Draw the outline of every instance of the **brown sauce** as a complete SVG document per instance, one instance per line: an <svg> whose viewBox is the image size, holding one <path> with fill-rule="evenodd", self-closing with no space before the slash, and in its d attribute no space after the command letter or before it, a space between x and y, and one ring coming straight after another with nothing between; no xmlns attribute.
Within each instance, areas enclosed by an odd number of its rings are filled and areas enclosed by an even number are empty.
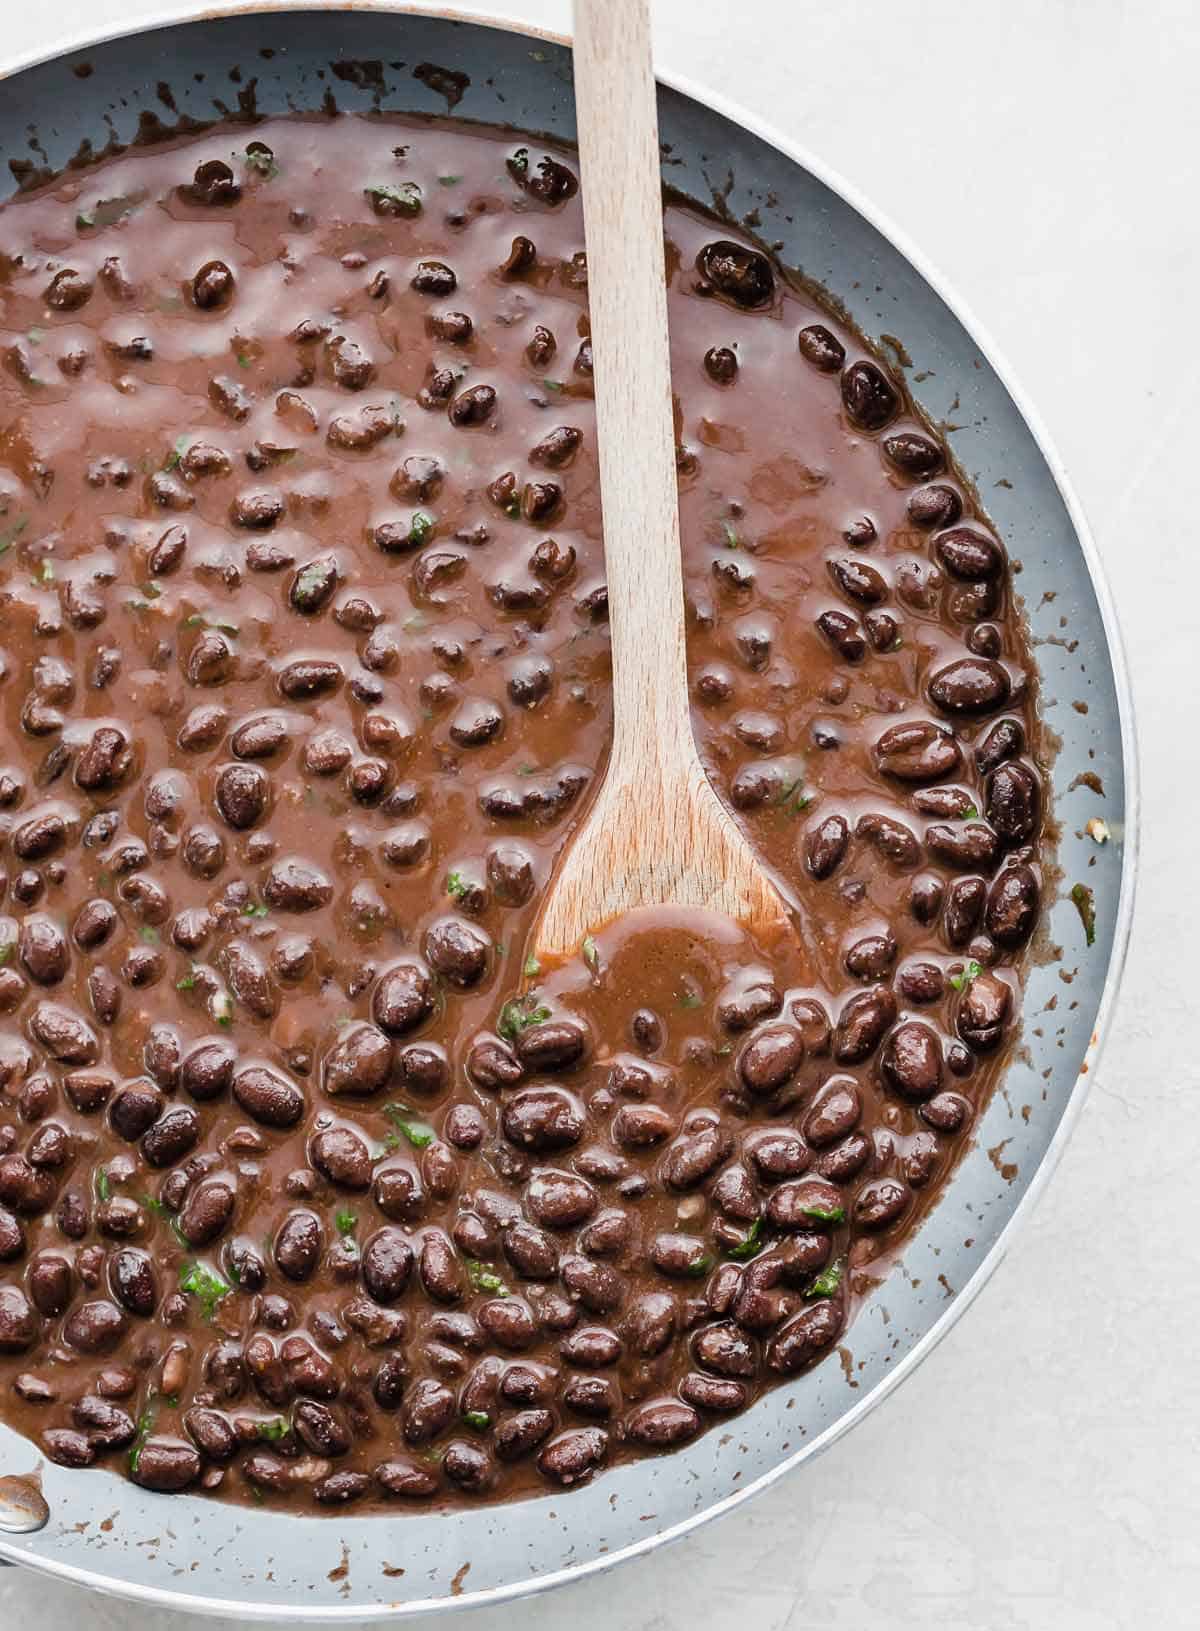
<svg viewBox="0 0 1200 1631"><path fill-rule="evenodd" d="M1039 911L1041 802L1032 666L1014 605L1005 552L899 386L858 339L725 225L674 199L665 209L694 726L709 772L792 902L815 972L803 987L782 949L670 912L605 928L555 970L531 964L527 938L556 858L602 774L611 717L582 214L571 155L503 133L439 122L341 118L280 120L115 157L0 210L0 1414L60 1463L123 1467L144 1486L296 1504L497 1498L580 1481L627 1455L684 1442L832 1350L868 1280L934 1201L994 1084L1018 1014L1021 963Z"/></svg>

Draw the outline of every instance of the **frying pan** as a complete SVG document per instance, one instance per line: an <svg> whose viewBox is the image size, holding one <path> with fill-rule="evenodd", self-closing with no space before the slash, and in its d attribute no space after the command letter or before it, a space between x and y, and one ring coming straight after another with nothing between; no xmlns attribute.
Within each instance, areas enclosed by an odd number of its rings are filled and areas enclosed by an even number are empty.
<svg viewBox="0 0 1200 1631"><path fill-rule="evenodd" d="M1043 1188L1077 1116L1111 1011L1129 930L1136 859L1136 769L1130 696L1112 607L1084 521L1046 436L972 322L871 210L810 157L710 94L666 81L658 92L665 178L682 192L740 218L755 209L761 238L781 243L781 258L832 292L866 335L902 338L918 400L936 424L954 420L949 444L984 498L1015 560L1038 665L1047 725L1061 743L1051 773L1061 893L1049 910L1045 943L1063 950L1028 971L1023 1039L940 1203L903 1251L904 1273L893 1272L862 1307L841 1354L763 1397L750 1411L667 1457L640 1460L608 1472L583 1489L495 1507L377 1517L310 1518L149 1493L108 1472L39 1467L48 1518L32 1533L0 1535L0 1559L143 1602L252 1619L363 1620L497 1602L593 1572L660 1545L745 1500L831 1443L897 1386L961 1315L1001 1260L1013 1231ZM10 71L0 102L0 151L11 163L62 168L87 138L97 148L136 137L140 118L172 118L156 88L169 85L180 117L212 121L249 94L261 114L318 108L331 90L342 110L442 114L446 99L412 71L429 62L469 76L456 115L574 138L570 53L563 42L454 16L398 8L386 11L274 9L181 21L79 46ZM34 1472L41 1459L30 1442L0 1426L0 1476ZM1094 890L1098 920L1090 949L1068 892L1077 880ZM1110 838L1097 845L1084 826L1099 812ZM0 1528L36 1523L0 1505Z"/></svg>

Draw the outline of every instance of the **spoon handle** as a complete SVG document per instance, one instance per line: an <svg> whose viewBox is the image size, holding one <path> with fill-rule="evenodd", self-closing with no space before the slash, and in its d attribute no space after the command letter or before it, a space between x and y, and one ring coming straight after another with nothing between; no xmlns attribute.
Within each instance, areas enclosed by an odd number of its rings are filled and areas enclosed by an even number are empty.
<svg viewBox="0 0 1200 1631"><path fill-rule="evenodd" d="M684 615L665 279L661 173L648 0L575 0L575 85L588 263L588 286L613 672L614 739L609 773L638 786L671 784L696 756L688 708Z"/></svg>

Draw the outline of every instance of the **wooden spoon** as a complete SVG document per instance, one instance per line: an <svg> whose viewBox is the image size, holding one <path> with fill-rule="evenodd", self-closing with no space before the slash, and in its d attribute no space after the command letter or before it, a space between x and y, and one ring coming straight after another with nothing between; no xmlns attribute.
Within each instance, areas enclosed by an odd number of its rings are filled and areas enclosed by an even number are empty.
<svg viewBox="0 0 1200 1631"><path fill-rule="evenodd" d="M585 214L589 299L613 673L614 736L605 780L552 878L533 942L539 954L552 958L578 953L585 936L633 909L671 905L719 912L754 932L777 929L786 915L776 888L713 790L700 763L690 723L666 299L661 178L648 0L575 0L574 76Z"/></svg>

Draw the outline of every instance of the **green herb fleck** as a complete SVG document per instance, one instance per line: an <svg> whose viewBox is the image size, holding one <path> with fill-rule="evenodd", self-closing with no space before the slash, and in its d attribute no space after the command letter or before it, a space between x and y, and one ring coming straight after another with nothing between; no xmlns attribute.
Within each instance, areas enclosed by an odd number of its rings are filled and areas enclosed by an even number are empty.
<svg viewBox="0 0 1200 1631"><path fill-rule="evenodd" d="M249 902L241 909L242 915L261 920L269 915L269 908L263 903Z"/></svg>
<svg viewBox="0 0 1200 1631"><path fill-rule="evenodd" d="M135 1437L130 1447L128 1464L131 1475L137 1472L142 1450L152 1432L157 1414L158 1402L156 1393L152 1387L147 1394L145 1404L138 1417Z"/></svg>
<svg viewBox="0 0 1200 1631"><path fill-rule="evenodd" d="M835 1260L816 1276L804 1294L808 1297L832 1297L838 1289L843 1275L843 1265L841 1260Z"/></svg>
<svg viewBox="0 0 1200 1631"><path fill-rule="evenodd" d="M589 933L584 936L582 943L582 956L586 966L594 974L598 974L600 961L598 946L594 937Z"/></svg>
<svg viewBox="0 0 1200 1631"><path fill-rule="evenodd" d="M167 456L162 466L163 471L170 471L177 467L180 463L183 455L187 450L189 443L187 434L178 437L171 452Z"/></svg>
<svg viewBox="0 0 1200 1631"><path fill-rule="evenodd" d="M214 995L210 1004L210 1011L215 1022L223 1028L230 1028L233 1022L234 1006L232 997L226 992L219 992Z"/></svg>
<svg viewBox="0 0 1200 1631"><path fill-rule="evenodd" d="M761 1218L756 1218L745 1236L738 1243L726 1249L726 1255L738 1261L746 1261L754 1257L762 1249L764 1242L762 1241L763 1223Z"/></svg>
<svg viewBox="0 0 1200 1631"><path fill-rule="evenodd" d="M804 777L802 772L783 787L774 802L776 807L785 813L801 813L812 803L813 795L804 791Z"/></svg>
<svg viewBox="0 0 1200 1631"><path fill-rule="evenodd" d="M689 988L680 994L678 1002L681 1009L686 1010L693 1010L702 1006L703 1000L701 994Z"/></svg>
<svg viewBox="0 0 1200 1631"><path fill-rule="evenodd" d="M474 1258L466 1258L465 1262L469 1281L474 1290L488 1292L504 1297L509 1294L507 1285L498 1275Z"/></svg>
<svg viewBox="0 0 1200 1631"><path fill-rule="evenodd" d="M713 1257L708 1254L703 1254L688 1265L685 1272L689 1277L698 1278L706 1274L713 1266Z"/></svg>
<svg viewBox="0 0 1200 1631"><path fill-rule="evenodd" d="M975 820L979 819L980 812L973 802L966 807L962 814L962 819L967 820Z"/></svg>
<svg viewBox="0 0 1200 1631"><path fill-rule="evenodd" d="M820 1222L839 1223L845 1220L845 1210L843 1206L823 1207L819 1205L801 1206L800 1211L806 1216Z"/></svg>
<svg viewBox="0 0 1200 1631"><path fill-rule="evenodd" d="M391 206L389 210L381 210L380 213L392 213L412 217L419 215L422 207L420 188L413 182L402 182L397 184L383 183L368 185L363 191L377 209L381 204Z"/></svg>
<svg viewBox="0 0 1200 1631"><path fill-rule="evenodd" d="M972 959L967 962L965 966L960 972L949 977L949 983L954 990L960 992L970 985L973 980L979 976L982 971L981 966L978 962Z"/></svg>
<svg viewBox="0 0 1200 1631"><path fill-rule="evenodd" d="M8 962L12 955L15 943L9 939L0 943L0 968Z"/></svg>
<svg viewBox="0 0 1200 1631"><path fill-rule="evenodd" d="M111 225L136 212L148 195L142 191L130 195L98 200L91 208L77 213L76 225L80 230Z"/></svg>
<svg viewBox="0 0 1200 1631"><path fill-rule="evenodd" d="M4 553L18 540L28 527L30 519L28 516L20 516L12 526L0 534L0 554Z"/></svg>
<svg viewBox="0 0 1200 1631"><path fill-rule="evenodd" d="M738 549L741 545L741 540L735 528L731 522L725 521L723 525L724 538L726 547L732 549Z"/></svg>
<svg viewBox="0 0 1200 1631"><path fill-rule="evenodd" d="M197 983L196 975L193 971L181 977L176 983L176 991L185 992L194 989Z"/></svg>
<svg viewBox="0 0 1200 1631"><path fill-rule="evenodd" d="M259 141L253 141L248 144L245 152L241 157L246 168L268 180L274 179L280 172L272 151L266 144ZM235 153L234 157L240 156Z"/></svg>
<svg viewBox="0 0 1200 1631"><path fill-rule="evenodd" d="M435 523L434 518L424 511L416 511L412 518L408 535L408 542L417 547L423 546L434 528Z"/></svg>
<svg viewBox="0 0 1200 1631"><path fill-rule="evenodd" d="M476 1410L471 1410L463 1413L463 1419L466 1424L479 1431L485 1431L491 1424L491 1417L486 1411Z"/></svg>
<svg viewBox="0 0 1200 1631"><path fill-rule="evenodd" d="M271 1441L277 1441L285 1437L290 1430L288 1422L282 1416L264 1421L260 1421L257 1425L257 1436L261 1439Z"/></svg>
<svg viewBox="0 0 1200 1631"><path fill-rule="evenodd" d="M186 1248L190 1248L190 1244L182 1232L177 1218L159 1198L146 1194L140 1197L142 1204L149 1210L166 1221L177 1241Z"/></svg>
<svg viewBox="0 0 1200 1631"><path fill-rule="evenodd" d="M207 1320L211 1320L220 1301L232 1291L233 1287L221 1276L197 1261L191 1260L180 1266L179 1287L185 1293L196 1296L201 1306L203 1317Z"/></svg>
<svg viewBox="0 0 1200 1631"><path fill-rule="evenodd" d="M335 1225L340 1236L347 1237L353 1234L358 1222L357 1215L348 1211L338 1210L335 1219Z"/></svg>
<svg viewBox="0 0 1200 1631"><path fill-rule="evenodd" d="M1070 898L1075 906L1083 926L1087 946L1091 947L1095 941L1096 919L1094 891L1090 887L1077 882L1070 891Z"/></svg>
<svg viewBox="0 0 1200 1631"><path fill-rule="evenodd" d="M303 599L310 599L320 594L327 584L326 567L320 562L314 562L301 569L297 575L294 588L297 595Z"/></svg>
<svg viewBox="0 0 1200 1631"><path fill-rule="evenodd" d="M453 899L461 901L470 893L471 885L458 871L451 871L448 877L446 886L447 892Z"/></svg>
<svg viewBox="0 0 1200 1631"><path fill-rule="evenodd" d="M106 1168L99 1168L96 1177L96 1192L101 1203L105 1203L110 1199L111 1189L109 1176Z"/></svg>
<svg viewBox="0 0 1200 1631"><path fill-rule="evenodd" d="M564 383L560 381L548 378L544 378L542 381L543 386L547 389L554 392L563 392L566 388Z"/></svg>
<svg viewBox="0 0 1200 1631"><path fill-rule="evenodd" d="M459 184L465 178L460 174L448 174L438 176L439 183L444 187L451 187Z"/></svg>
<svg viewBox="0 0 1200 1631"><path fill-rule="evenodd" d="M542 966L536 956L531 955L524 961L522 972L524 977L529 978L535 978L542 972Z"/></svg>
<svg viewBox="0 0 1200 1631"><path fill-rule="evenodd" d="M240 368L247 369L251 367L254 359L248 352L241 351L236 354L236 360Z"/></svg>
<svg viewBox="0 0 1200 1631"><path fill-rule="evenodd" d="M160 937L157 929L149 925L144 925L139 928L139 937L147 944L154 945L159 943Z"/></svg>
<svg viewBox="0 0 1200 1631"><path fill-rule="evenodd" d="M434 1140L436 1136L434 1129L427 1123L414 1118L409 1108L397 1102L384 1104L383 1112L398 1130L415 1149L426 1149Z"/></svg>
<svg viewBox="0 0 1200 1631"><path fill-rule="evenodd" d="M46 332L43 328L35 326L30 328L27 332L27 337L32 345L39 345L44 338Z"/></svg>
<svg viewBox="0 0 1200 1631"><path fill-rule="evenodd" d="M526 997L510 999L502 1006L497 1024L497 1032L507 1040L512 1041L526 1029L544 1022L551 1017L550 1008L536 1002L536 993L531 992Z"/></svg>

